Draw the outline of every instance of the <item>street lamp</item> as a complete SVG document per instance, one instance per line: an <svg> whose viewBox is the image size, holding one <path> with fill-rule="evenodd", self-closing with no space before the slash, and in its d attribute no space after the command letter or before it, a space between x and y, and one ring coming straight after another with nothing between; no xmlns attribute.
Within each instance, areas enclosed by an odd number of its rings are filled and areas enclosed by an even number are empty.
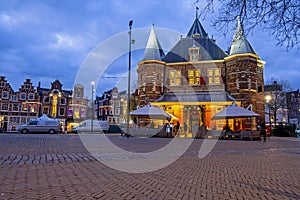
<svg viewBox="0 0 300 200"><path fill-rule="evenodd" d="M269 117L270 129L270 135L272 132L272 128L271 119L270 104L271 99L272 101L272 97L269 93L267 96L266 94L265 100L266 98L266 102L268 106L268 110L269 114L268 112Z"/></svg>
<svg viewBox="0 0 300 200"><path fill-rule="evenodd" d="M91 83L92 90L91 103L92 112L91 121L91 132L93 135L93 127L94 113L94 101L93 103L94 96L93 98L94 94L94 87L95 83L93 80Z"/></svg>
<svg viewBox="0 0 300 200"><path fill-rule="evenodd" d="M131 31L133 23L133 20L130 20L129 23L129 57L128 74L128 82L127 99L127 123L126 136L129 137L129 128L130 112L130 82L131 66L131 46L132 42L131 35Z"/></svg>

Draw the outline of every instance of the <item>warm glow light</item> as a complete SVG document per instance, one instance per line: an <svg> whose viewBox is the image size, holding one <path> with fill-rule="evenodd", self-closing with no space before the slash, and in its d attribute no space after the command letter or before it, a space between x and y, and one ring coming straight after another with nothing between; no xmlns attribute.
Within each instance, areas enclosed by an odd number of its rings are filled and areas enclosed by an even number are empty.
<svg viewBox="0 0 300 200"><path fill-rule="evenodd" d="M92 80L91 85L94 86L95 84L94 80L93 82Z"/></svg>
<svg viewBox="0 0 300 200"><path fill-rule="evenodd" d="M266 95L265 98L267 103L268 103L272 100L272 96L270 95Z"/></svg>

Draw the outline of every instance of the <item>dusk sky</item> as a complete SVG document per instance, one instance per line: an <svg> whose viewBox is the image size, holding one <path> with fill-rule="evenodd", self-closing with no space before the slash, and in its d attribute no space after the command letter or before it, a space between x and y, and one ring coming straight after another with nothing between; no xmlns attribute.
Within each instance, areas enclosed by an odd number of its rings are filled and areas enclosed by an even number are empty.
<svg viewBox="0 0 300 200"><path fill-rule="evenodd" d="M0 75L5 77L16 91L26 78L30 78L36 87L40 80L42 87L50 87L50 83L58 79L63 83L63 89L72 89L78 70L89 54L100 44L117 34L128 31L128 21L133 19L133 38L138 41L138 37L134 38L135 29L144 28L150 28L152 24L159 28L164 28L176 31L186 35L195 18L195 9L194 0L158 0L146 1L130 0L126 1L116 0L107 1L91 0L11 0L0 2ZM276 42L268 34L259 30L255 30L247 36L251 44L262 60L266 61L265 70L265 81L272 77L288 80L294 89L300 88L300 56L296 49L287 51L285 47L276 47ZM217 40L217 44L225 51L230 46L233 35L233 29L225 36L211 27L210 15L204 20L200 20L206 31ZM122 54L118 59L110 61L113 66L107 75L117 77L126 72L128 64L128 56ZM102 80L98 84L97 91L98 95L114 86L114 77L106 81ZM142 57L142 51L133 53L133 68ZM150 34L146 30L145 39ZM158 38L164 48L162 39ZM125 38L125 44L129 41Z"/></svg>

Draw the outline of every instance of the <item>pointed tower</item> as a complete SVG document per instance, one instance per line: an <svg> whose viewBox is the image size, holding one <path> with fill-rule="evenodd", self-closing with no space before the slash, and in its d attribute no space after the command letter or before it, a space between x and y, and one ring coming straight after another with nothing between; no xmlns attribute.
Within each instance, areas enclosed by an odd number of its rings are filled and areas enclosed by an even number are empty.
<svg viewBox="0 0 300 200"><path fill-rule="evenodd" d="M263 87L264 89L263 71L265 62L261 60L247 39L244 32L242 24L239 17L237 19L237 23L231 47L230 46L229 56L225 58L226 74L226 86L227 90L237 101L241 101L242 107L252 107L253 112L256 112L262 116L264 116L264 102Z"/></svg>
<svg viewBox="0 0 300 200"><path fill-rule="evenodd" d="M147 44L145 51L143 60L138 63L138 70L137 68L138 76L138 81L139 101L139 105L142 106L146 105L151 102L157 99L164 91L164 83L165 63L166 62L162 61L165 55L162 49L154 30L154 24L151 29Z"/></svg>

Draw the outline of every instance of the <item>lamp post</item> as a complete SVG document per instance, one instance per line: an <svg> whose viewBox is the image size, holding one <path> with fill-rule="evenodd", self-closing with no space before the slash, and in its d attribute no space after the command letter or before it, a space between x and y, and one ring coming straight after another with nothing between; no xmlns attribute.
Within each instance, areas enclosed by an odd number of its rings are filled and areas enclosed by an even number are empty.
<svg viewBox="0 0 300 200"><path fill-rule="evenodd" d="M272 126L271 119L270 104L271 99L272 101L272 96L268 94L267 96L266 94L265 100L266 98L266 102L268 106L268 113L269 117L270 131L270 135L272 132Z"/></svg>
<svg viewBox="0 0 300 200"><path fill-rule="evenodd" d="M128 82L127 99L127 120L126 135L128 139L129 135L129 128L130 112L130 82L131 66L131 46L132 42L131 35L131 31L133 23L133 20L130 20L129 23L129 56L128 73Z"/></svg>
<svg viewBox="0 0 300 200"><path fill-rule="evenodd" d="M91 117L91 132L93 135L93 127L94 113L94 101L93 103L94 96L93 98L94 94L94 87L95 83L93 80L91 83L92 90L91 103L92 114Z"/></svg>

